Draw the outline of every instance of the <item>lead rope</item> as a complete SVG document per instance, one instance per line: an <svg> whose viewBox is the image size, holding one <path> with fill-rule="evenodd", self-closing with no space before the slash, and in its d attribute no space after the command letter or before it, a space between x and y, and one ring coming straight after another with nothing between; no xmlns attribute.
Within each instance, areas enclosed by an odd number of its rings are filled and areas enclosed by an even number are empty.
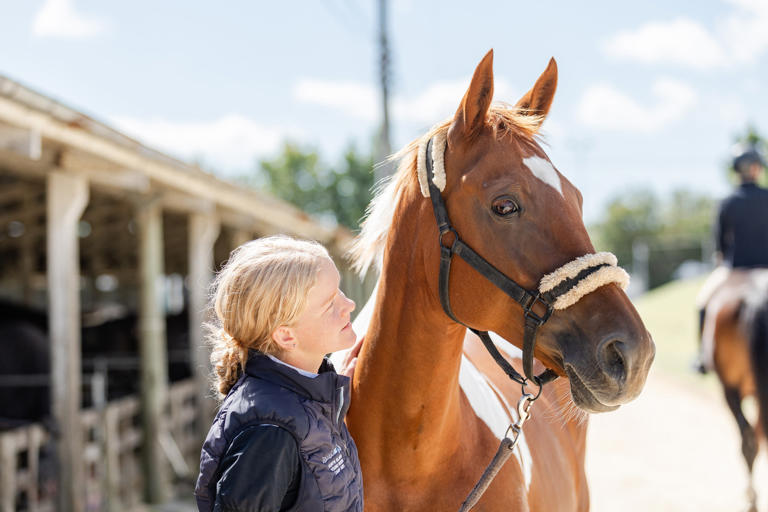
<svg viewBox="0 0 768 512"><path fill-rule="evenodd" d="M524 392L517 404L518 417L517 421L509 426L494 457L468 496L462 504L459 512L468 512L475 506L490 485L493 480L511 455L516 447L522 433L522 428L524 424L530 417L530 410L538 395L534 396L533 394Z"/></svg>

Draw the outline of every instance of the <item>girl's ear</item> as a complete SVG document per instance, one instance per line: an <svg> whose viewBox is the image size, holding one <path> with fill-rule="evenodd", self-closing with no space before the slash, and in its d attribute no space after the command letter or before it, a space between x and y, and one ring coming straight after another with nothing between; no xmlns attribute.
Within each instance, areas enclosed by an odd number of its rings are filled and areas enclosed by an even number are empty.
<svg viewBox="0 0 768 512"><path fill-rule="evenodd" d="M286 326L279 326L272 334L272 338L278 345L282 351L288 352L295 349L297 345L297 341L291 328Z"/></svg>

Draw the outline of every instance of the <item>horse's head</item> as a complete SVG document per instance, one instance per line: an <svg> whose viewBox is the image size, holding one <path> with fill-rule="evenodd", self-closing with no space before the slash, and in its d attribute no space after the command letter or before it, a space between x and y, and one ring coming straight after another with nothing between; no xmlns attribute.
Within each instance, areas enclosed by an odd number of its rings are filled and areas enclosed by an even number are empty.
<svg viewBox="0 0 768 512"><path fill-rule="evenodd" d="M443 198L454 228L463 241L504 274L529 290L537 290L542 277L579 257L595 253L582 219L581 192L554 168L535 136L550 108L557 84L557 68L553 59L529 92L512 108L491 107L493 91L492 52L488 52L476 69L470 85L452 121L434 129L430 135L445 138ZM638 314L622 289L614 283L607 283L597 287L566 308L557 310L539 330L534 356L548 367L569 378L574 402L583 409L592 412L611 410L636 397L642 388L655 352L654 345ZM509 340L520 340L523 327L521 306L459 258L454 258L450 288L451 305L457 318L475 328L494 331ZM425 264L432 289L437 290L439 250L431 204L422 198L419 210L421 225L431 225L428 231L432 243L425 243Z"/></svg>

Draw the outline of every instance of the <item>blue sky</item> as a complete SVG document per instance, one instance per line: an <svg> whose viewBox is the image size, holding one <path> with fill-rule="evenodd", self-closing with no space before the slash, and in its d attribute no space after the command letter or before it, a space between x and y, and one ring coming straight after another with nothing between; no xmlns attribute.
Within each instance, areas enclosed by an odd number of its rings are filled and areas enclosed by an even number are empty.
<svg viewBox="0 0 768 512"><path fill-rule="evenodd" d="M666 193L684 186L719 198L730 188L722 167L729 157L733 137L750 123L765 135L768 129L768 0L718 0L670 2L556 1L547 2L391 0L389 21L393 60L393 144L398 148L455 110L477 63L491 47L495 52L496 99L514 103L533 83L553 55L559 63L559 88L544 132L553 164L584 192L586 220L598 221L608 198L643 187ZM235 1L221 2L167 1L100 2L92 0L0 1L0 73L85 112L157 148L188 160L196 159L225 177L248 172L258 158L274 156L286 138L317 148L326 162L337 162L348 143L368 150L378 119L374 0Z"/></svg>

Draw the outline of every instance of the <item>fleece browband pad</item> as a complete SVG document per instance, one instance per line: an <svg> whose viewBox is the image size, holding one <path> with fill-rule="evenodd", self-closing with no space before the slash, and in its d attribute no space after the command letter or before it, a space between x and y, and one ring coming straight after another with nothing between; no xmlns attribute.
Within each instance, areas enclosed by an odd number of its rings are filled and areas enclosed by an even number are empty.
<svg viewBox="0 0 768 512"><path fill-rule="evenodd" d="M584 296L602 286L613 283L617 284L623 289L627 288L630 278L627 272L617 265L617 257L608 251L599 253L584 255L564 265L553 272L544 276L540 282L539 289L540 293L554 292L558 296L552 306L556 310L564 309L574 304ZM559 294L557 288L567 283L566 292Z"/></svg>
<svg viewBox="0 0 768 512"><path fill-rule="evenodd" d="M444 164L444 158L445 152L447 131L443 130L437 132L432 139L432 164L433 182L438 189L442 192L445 188L446 184L446 176ZM421 191L424 197L430 197L427 173L426 154L428 145L430 138L426 136L420 143L417 156L417 174Z"/></svg>

